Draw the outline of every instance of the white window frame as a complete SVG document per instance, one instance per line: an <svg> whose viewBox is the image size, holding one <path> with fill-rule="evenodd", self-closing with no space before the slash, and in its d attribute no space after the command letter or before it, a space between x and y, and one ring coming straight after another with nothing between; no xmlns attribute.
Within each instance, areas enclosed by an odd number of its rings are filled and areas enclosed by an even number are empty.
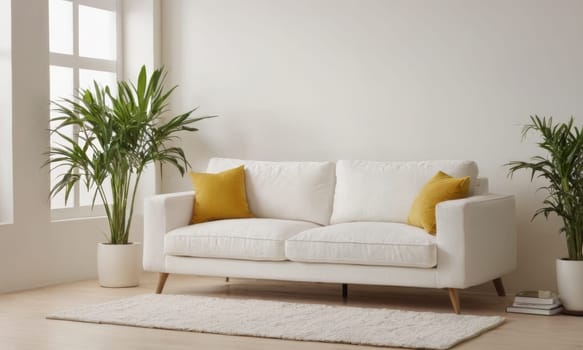
<svg viewBox="0 0 583 350"><path fill-rule="evenodd" d="M64 0L73 3L73 50L72 54L66 54L49 52L49 62L50 66L57 66L69 68L73 69L73 92L79 91L79 69L87 69L115 73L118 81L122 75L123 62L122 57L123 48L122 41L122 0ZM116 12L116 38L117 42L116 51L116 59L112 60L82 57L79 54L79 6L81 5ZM66 208L51 208L51 220L59 220L76 219L86 217L96 217L105 216L105 210L103 204L96 205L93 208L89 205L80 205L80 192L81 186L85 186L81 182L77 182L68 201L73 201L73 206ZM76 141L78 138L78 130L74 130L73 137Z"/></svg>

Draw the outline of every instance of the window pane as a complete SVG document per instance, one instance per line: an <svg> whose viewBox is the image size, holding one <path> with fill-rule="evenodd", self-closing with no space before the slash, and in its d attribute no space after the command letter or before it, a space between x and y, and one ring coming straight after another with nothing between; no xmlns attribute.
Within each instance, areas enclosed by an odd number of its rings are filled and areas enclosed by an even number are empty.
<svg viewBox="0 0 583 350"><path fill-rule="evenodd" d="M63 98L71 98L73 94L73 69L68 67L50 66L50 96L52 102ZM51 199L51 208L55 209L62 208L69 208L74 206L74 191L72 191L68 202L65 205L65 192L61 190L55 197ZM55 168L56 163L51 166L51 188L67 170L64 166ZM57 147L62 144L67 145L66 140L57 134L51 134L50 141L52 147ZM73 128L69 126L59 131L68 137L73 137ZM57 123L51 122L50 127L52 129L56 127ZM56 112L51 111L51 117L57 116ZM50 106L53 108L56 106Z"/></svg>
<svg viewBox="0 0 583 350"><path fill-rule="evenodd" d="M93 89L93 80L103 87L108 85L115 95L117 84L116 74L112 72L100 71L95 70L79 69L79 85L81 89L86 89L88 88ZM79 189L80 206L86 206L91 205L95 188L96 187L91 187L88 191L85 185L81 185ZM107 198L111 198L109 185L108 183L104 185ZM95 205L102 204L101 198L97 196L95 201ZM92 156L91 151L89 155Z"/></svg>
<svg viewBox="0 0 583 350"><path fill-rule="evenodd" d="M80 206L91 206L92 204L94 193L95 195L96 186L91 186L88 191L86 183L80 183L79 192L79 202ZM109 180L106 180L103 186L104 191L106 196L109 202L111 200ZM99 194L95 198L95 205L99 205L104 204ZM87 153L88 157L92 158L94 153L90 147ZM81 139L79 142L82 144L84 141Z"/></svg>
<svg viewBox="0 0 583 350"><path fill-rule="evenodd" d="M103 71L92 70L84 69L79 69L79 85L80 89L93 88L93 81L96 81L101 87L109 86L112 92L116 92L117 82L116 73Z"/></svg>
<svg viewBox="0 0 583 350"><path fill-rule="evenodd" d="M92 185L88 191L85 183L80 183L79 194L80 206L91 206L96 187ZM110 184L109 180L105 180L103 187L104 192L109 203L111 204L111 197L112 199L111 193ZM95 199L95 206L104 204L99 194L98 193Z"/></svg>
<svg viewBox="0 0 583 350"><path fill-rule="evenodd" d="M52 101L59 99L66 98L72 98L74 90L73 86L73 69L69 67L65 67L52 65L50 67L50 97Z"/></svg>
<svg viewBox="0 0 583 350"><path fill-rule="evenodd" d="M79 206L91 206L95 192L97 187L93 185L88 189L84 182L79 184ZM110 204L112 196L111 193L110 182L107 178L102 186L102 187L106 197ZM103 204L101 197L98 193L95 199L95 205L99 205ZM79 135L79 142L82 148L85 141L85 137L83 135ZM89 158L93 158L94 153L92 149L88 147L87 155Z"/></svg>
<svg viewBox="0 0 583 350"><path fill-rule="evenodd" d="M65 204L65 190L63 190L55 196L51 198L51 209L71 208L74 207L74 198L75 190L73 189L70 194L69 200ZM55 168L56 164L52 164L51 167L50 177L51 179L51 189L57 181L59 181L61 177L67 170L65 167L59 167Z"/></svg>
<svg viewBox="0 0 583 350"><path fill-rule="evenodd" d="M112 60L116 60L116 12L79 5L79 55L85 57Z"/></svg>
<svg viewBox="0 0 583 350"><path fill-rule="evenodd" d="M12 84L11 53L11 31L12 26L11 11L11 1L7 0L0 0L0 78L0 119L0 223L13 222L13 180L12 161L13 157L12 146Z"/></svg>
<svg viewBox="0 0 583 350"><path fill-rule="evenodd" d="M88 192L87 188L84 183L80 183L79 193L80 195L80 206L91 206L94 193L95 193L95 188L93 185ZM95 206L103 204L102 200L100 198L99 194L98 194L95 200Z"/></svg>
<svg viewBox="0 0 583 350"><path fill-rule="evenodd" d="M71 1L59 0L49 0L49 24L50 46L50 51L56 53L69 54L73 54L73 5Z"/></svg>

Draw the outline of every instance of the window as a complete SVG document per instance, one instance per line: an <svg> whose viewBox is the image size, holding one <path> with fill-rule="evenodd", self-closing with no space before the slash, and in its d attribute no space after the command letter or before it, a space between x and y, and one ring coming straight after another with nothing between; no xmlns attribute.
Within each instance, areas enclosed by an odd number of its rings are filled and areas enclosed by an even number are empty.
<svg viewBox="0 0 583 350"><path fill-rule="evenodd" d="M11 0L0 0L0 78L0 115L0 157L1 161L0 170L0 223L8 223L12 222L13 216L13 199L12 176L12 78L11 55Z"/></svg>
<svg viewBox="0 0 583 350"><path fill-rule="evenodd" d="M81 89L92 87L93 81L103 86L107 85L114 89L121 68L120 49L120 19L117 0L49 0L49 39L50 61L50 97L52 101L61 98L70 98ZM56 219L85 216L102 215L104 210L91 211L92 191L87 191L83 184L78 184L73 190L68 202L66 204L64 192L51 199L52 217ZM62 173L59 168L51 170L51 187ZM60 143L60 138L56 135L51 135L51 145L56 145ZM67 130L67 136L77 139L76 129ZM96 207L100 202L96 199Z"/></svg>

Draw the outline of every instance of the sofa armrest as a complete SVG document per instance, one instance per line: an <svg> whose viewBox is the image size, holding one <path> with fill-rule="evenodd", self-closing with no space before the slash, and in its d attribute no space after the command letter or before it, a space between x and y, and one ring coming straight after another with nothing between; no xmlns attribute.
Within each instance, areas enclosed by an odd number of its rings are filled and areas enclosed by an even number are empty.
<svg viewBox="0 0 583 350"><path fill-rule="evenodd" d="M191 219L195 193L191 191L185 192L156 195L145 199L144 206L144 211L143 266L146 271L165 272L164 245L164 235L169 231L179 227L189 225Z"/></svg>
<svg viewBox="0 0 583 350"><path fill-rule="evenodd" d="M517 263L515 216L515 204L514 197L509 195L488 194L469 197L464 199L448 201L438 204L436 208L437 232L437 283L439 287L456 288L465 288L495 279L514 270Z"/></svg>

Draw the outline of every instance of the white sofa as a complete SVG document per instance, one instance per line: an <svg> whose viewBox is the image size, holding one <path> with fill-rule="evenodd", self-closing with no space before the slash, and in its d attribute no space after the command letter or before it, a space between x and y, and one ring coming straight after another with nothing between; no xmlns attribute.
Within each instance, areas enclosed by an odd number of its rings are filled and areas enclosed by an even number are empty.
<svg viewBox="0 0 583 350"><path fill-rule="evenodd" d="M438 161L384 162L340 160L336 162L269 162L214 158L209 163L207 171L213 173L245 164L246 188L249 205L256 218L222 220L190 225L195 192L188 192L157 195L145 200L144 247L143 263L145 270L160 272L157 293L161 293L169 273L314 282L342 283L345 294L347 284L358 284L447 288L455 313L460 311L458 290L493 280L499 295L505 295L500 277L516 268L515 206L513 196L488 193L488 180L478 177L478 167L473 161ZM456 177L471 176L470 197L439 203L436 209L437 235L432 235L420 228L405 224L409 209L422 186L439 170Z"/></svg>

